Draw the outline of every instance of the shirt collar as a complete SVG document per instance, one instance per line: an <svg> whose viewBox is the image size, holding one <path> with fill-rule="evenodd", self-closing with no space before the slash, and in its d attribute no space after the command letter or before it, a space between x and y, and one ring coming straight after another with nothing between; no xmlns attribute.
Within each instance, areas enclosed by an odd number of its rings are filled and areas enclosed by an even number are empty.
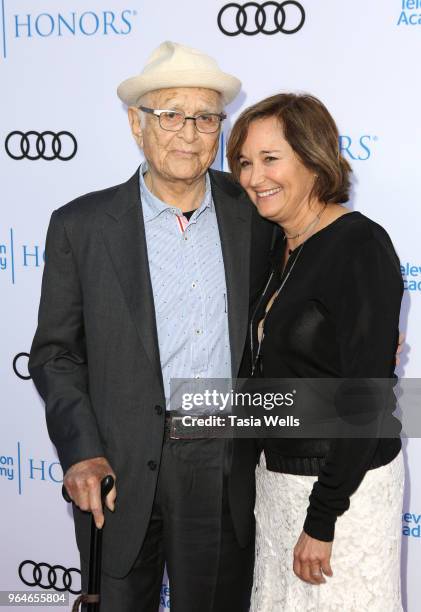
<svg viewBox="0 0 421 612"><path fill-rule="evenodd" d="M171 210L171 214L182 215L181 209L167 204L154 195L145 184L144 175L149 168L146 160L140 165L139 176L139 180L140 194L142 203L144 220L146 222L151 221L163 213L167 213ZM209 172L207 172L205 176L205 192L204 197L199 207L192 216L191 219L196 218L196 219L207 209L214 213L214 205L212 197L211 186Z"/></svg>

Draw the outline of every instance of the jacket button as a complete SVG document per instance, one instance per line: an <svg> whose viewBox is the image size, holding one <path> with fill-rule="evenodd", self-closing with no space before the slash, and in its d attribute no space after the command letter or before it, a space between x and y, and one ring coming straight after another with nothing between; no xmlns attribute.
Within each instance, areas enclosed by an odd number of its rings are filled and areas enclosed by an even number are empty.
<svg viewBox="0 0 421 612"><path fill-rule="evenodd" d="M157 463L155 461L151 460L147 462L147 464L150 470L156 470L157 466Z"/></svg>
<svg viewBox="0 0 421 612"><path fill-rule="evenodd" d="M163 411L163 410L162 406L158 405L157 404L154 408L157 415L162 415Z"/></svg>

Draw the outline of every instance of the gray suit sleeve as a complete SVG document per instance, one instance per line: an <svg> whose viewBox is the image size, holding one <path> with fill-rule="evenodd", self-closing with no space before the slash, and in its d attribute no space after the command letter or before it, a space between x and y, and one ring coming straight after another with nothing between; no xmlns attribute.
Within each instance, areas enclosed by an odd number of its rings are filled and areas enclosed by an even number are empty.
<svg viewBox="0 0 421 612"><path fill-rule="evenodd" d="M43 276L37 328L30 352L29 370L38 391L45 402L47 426L50 437L56 447L64 473L73 464L83 460L104 455L104 451L88 391L88 368L84 334L82 293L74 256L59 210L52 214L47 234L45 264Z"/></svg>

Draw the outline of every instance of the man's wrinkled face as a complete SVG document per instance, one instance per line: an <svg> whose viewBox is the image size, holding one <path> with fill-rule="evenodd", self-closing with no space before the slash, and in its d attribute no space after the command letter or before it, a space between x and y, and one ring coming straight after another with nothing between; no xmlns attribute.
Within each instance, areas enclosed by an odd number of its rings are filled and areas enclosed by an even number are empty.
<svg viewBox="0 0 421 612"><path fill-rule="evenodd" d="M220 130L210 134L198 132L193 121L187 120L181 130L174 132L164 130L160 126L158 117L145 113L141 121L139 115L140 111L130 106L129 117L132 131L147 160L152 172L163 179L171 182L176 181L193 182L202 176L208 169L214 161L218 148ZM142 101L142 105L159 110L164 109L184 112L186 116L195 116L205 113L218 113L222 112L221 96L218 92L204 88L191 88L187 87L156 90L146 95Z"/></svg>

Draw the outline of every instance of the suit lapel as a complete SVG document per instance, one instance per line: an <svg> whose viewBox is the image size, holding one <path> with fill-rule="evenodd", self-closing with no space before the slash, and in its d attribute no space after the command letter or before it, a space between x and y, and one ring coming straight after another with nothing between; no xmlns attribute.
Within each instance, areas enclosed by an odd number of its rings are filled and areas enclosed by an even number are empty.
<svg viewBox="0 0 421 612"><path fill-rule="evenodd" d="M152 366L162 385L162 377L152 288L149 269L144 224L139 191L139 170L129 181L120 186L116 194L104 212L104 218L102 228L104 240L128 307L134 322L140 340Z"/></svg>
<svg viewBox="0 0 421 612"><path fill-rule="evenodd" d="M222 248L224 263L228 302L228 314L232 369L232 377L237 377L244 348L248 319L249 285L250 258L251 210L240 187L236 185L218 173L210 171L213 200L215 205Z"/></svg>

